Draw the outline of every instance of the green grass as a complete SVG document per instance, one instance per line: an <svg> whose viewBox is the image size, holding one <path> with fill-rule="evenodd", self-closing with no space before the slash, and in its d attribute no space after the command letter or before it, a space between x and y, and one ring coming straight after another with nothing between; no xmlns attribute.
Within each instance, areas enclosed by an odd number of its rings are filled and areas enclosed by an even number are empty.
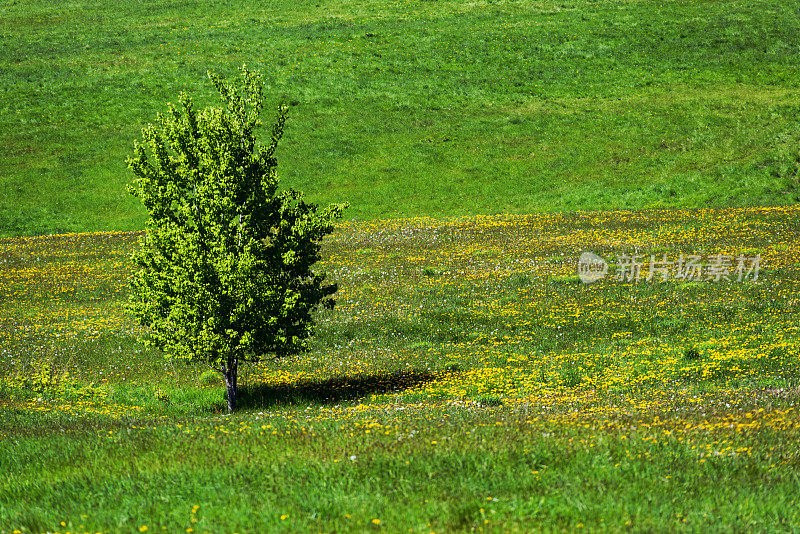
<svg viewBox="0 0 800 534"><path fill-rule="evenodd" d="M372 222L343 222L326 245L323 266L340 285L337 309L322 313L310 353L243 369L240 413L225 415L224 387L207 369L171 362L136 340L137 329L121 309L135 234L102 233L0 240L0 532L528 532L799 531L800 441L798 210L730 207L792 205L800 200L800 73L797 62L800 15L789 1L703 2L341 1L69 2L30 0L0 6L0 236L142 229L145 212L123 188L132 177L123 162L143 126L187 90L199 105L215 104L205 70L233 77L241 63L264 70L268 99L290 103L290 118L278 155L283 186L299 188L317 203L350 201L349 217ZM614 265L622 254L762 254L762 269L758 282L580 282L575 267L581 251L593 251ZM499 213L535 214L511 217L474 217Z"/></svg>
<svg viewBox="0 0 800 534"><path fill-rule="evenodd" d="M368 532L547 532L554 531L665 532L796 531L800 526L797 498L800 439L800 360L798 332L798 209L745 209L566 214L344 222L325 244L323 267L340 286L337 308L318 314L318 334L309 353L242 369L241 411L227 416L222 381L205 369L172 362L135 341L136 328L120 310L135 235L106 233L0 240L0 428L0 532L182 532ZM762 254L759 280L625 283L609 278L585 286L574 275L577 258L586 249L609 260L637 250L643 254Z"/></svg>
<svg viewBox="0 0 800 534"><path fill-rule="evenodd" d="M140 130L183 91L190 91L201 105L214 103L205 73L208 68L230 77L242 63L264 70L269 100L291 103L288 127L279 155L282 184L304 190L310 199L323 203L350 200L349 217L370 219L396 216L519 213L622 208L781 205L798 201L798 145L800 140L797 51L800 22L792 2L669 2L503 1L277 1L257 6L244 1L166 3L157 1L6 2L0 8L0 192L0 235L141 229L145 213L123 189L131 177L123 162Z"/></svg>
<svg viewBox="0 0 800 534"><path fill-rule="evenodd" d="M106 530L135 532L141 526L174 532L192 528L197 532L236 531L244 532L349 531L429 532L570 530L584 526L589 530L630 531L700 530L719 533L745 529L788 530L796 526L796 473L764 473L757 458L718 458L699 465L694 452L676 443L654 443L643 437L605 436L588 446L580 433L535 434L503 416L503 430L474 428L498 417L490 413L447 420L408 439L377 437L344 438L335 429L323 428L280 436L223 436L211 441L204 435L186 435L173 426L129 432L123 427L98 424L91 426L70 421L6 420L4 427L34 423L44 432L62 434L37 447L35 436L24 436L29 448L26 455L15 450L12 460L49 474L49 482L25 481L15 484L4 496L32 503L13 522L29 531L44 531L65 522L62 531ZM236 418L228 421L234 429L242 420ZM3 468L14 469L14 463L4 462ZM779 442L775 436L765 444ZM259 424L250 417L246 424Z"/></svg>

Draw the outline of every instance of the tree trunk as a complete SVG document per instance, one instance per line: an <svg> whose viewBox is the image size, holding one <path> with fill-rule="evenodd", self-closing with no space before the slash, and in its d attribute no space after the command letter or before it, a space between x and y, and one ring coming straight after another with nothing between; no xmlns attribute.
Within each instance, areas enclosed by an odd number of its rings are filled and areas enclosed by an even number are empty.
<svg viewBox="0 0 800 534"><path fill-rule="evenodd" d="M237 385L238 361L235 356L229 356L226 367L223 374L224 374L227 392L228 412L232 412L236 409L237 397Z"/></svg>

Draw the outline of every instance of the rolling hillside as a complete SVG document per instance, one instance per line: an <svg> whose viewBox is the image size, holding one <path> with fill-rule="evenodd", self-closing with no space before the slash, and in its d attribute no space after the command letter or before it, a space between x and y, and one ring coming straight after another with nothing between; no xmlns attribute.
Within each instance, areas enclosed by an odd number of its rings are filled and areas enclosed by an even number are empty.
<svg viewBox="0 0 800 534"><path fill-rule="evenodd" d="M287 130L279 154L283 184L300 189L316 202L351 201L350 218L426 216L672 207L783 205L798 201L799 83L800 19L795 3L775 0L751 2L560 1L276 1L256 6L246 1L51 1L4 2L0 8L0 219L0 235L141 229L145 214L123 187L131 178L124 161L142 127L182 91L190 91L201 105L213 104L207 69L230 77L242 63L264 70L268 97L276 105L282 98L292 106Z"/></svg>

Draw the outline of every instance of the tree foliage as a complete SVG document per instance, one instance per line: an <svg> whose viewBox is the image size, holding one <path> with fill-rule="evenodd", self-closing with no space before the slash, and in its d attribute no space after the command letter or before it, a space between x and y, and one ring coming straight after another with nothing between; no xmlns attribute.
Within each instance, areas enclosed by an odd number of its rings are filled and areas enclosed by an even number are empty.
<svg viewBox="0 0 800 534"><path fill-rule="evenodd" d="M131 279L129 308L149 333L144 341L164 351L169 357L207 364L225 377L229 410L235 410L239 364L290 355L305 350L314 325L313 312L319 305L332 306L336 284L326 284L324 274L311 269L320 258L321 240L333 231L333 224L347 204L333 204L324 209L302 200L302 194L293 190L278 191L275 150L283 132L287 109L281 104L268 146L258 146L256 134L263 105L261 77L242 66L239 86L208 73L224 104L196 112L190 97L182 92L178 106L169 103L169 111L142 129L143 142L137 142L128 163L136 178L128 190L142 201L149 215L139 248L132 256L137 269Z"/></svg>

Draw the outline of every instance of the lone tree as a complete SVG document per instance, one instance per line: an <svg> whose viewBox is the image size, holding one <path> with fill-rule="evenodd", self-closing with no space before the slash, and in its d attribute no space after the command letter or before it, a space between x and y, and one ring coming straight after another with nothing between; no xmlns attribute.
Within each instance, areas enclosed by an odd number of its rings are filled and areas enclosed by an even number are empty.
<svg viewBox="0 0 800 534"><path fill-rule="evenodd" d="M257 146L256 132L263 102L261 77L242 66L239 88L209 72L209 76L225 105L196 112L189 96L182 92L178 108L170 103L168 115L158 114L156 123L142 128L143 143L137 143L127 162L137 179L127 189L142 201L149 215L139 248L132 256L137 269L131 279L129 308L148 332L143 340L173 358L203 363L222 374L226 383L228 410L233 412L237 403L237 375L240 364L289 355L305 350L314 325L312 313L320 305L332 307L336 284L325 284L325 275L311 270L319 258L321 240L333 231L333 224L347 204L333 204L324 209L302 201L302 194L292 189L278 192L275 152L286 120L286 106L280 105L269 145Z"/></svg>

